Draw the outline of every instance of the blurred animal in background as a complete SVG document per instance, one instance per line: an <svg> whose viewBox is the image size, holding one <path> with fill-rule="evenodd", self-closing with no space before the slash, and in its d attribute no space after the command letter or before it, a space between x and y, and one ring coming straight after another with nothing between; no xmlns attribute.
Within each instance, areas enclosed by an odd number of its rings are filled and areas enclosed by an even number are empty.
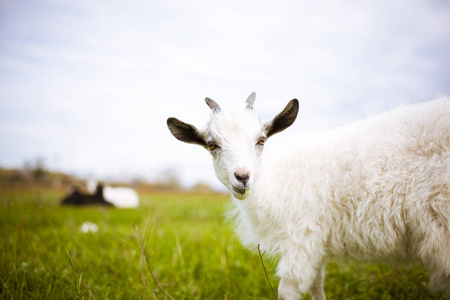
<svg viewBox="0 0 450 300"><path fill-rule="evenodd" d="M98 185L94 194L86 194L82 193L74 187L73 190L65 199L64 198L61 204L64 205L75 205L79 206L86 205L95 205L114 206L114 205L107 201L105 199L103 195L103 187L102 185Z"/></svg>
<svg viewBox="0 0 450 300"><path fill-rule="evenodd" d="M138 193L134 189L127 187L116 187L104 186L103 189L103 196L105 200L113 204L117 208L137 208L140 202ZM89 192L93 193L98 185L95 180L89 180L87 184L87 188Z"/></svg>

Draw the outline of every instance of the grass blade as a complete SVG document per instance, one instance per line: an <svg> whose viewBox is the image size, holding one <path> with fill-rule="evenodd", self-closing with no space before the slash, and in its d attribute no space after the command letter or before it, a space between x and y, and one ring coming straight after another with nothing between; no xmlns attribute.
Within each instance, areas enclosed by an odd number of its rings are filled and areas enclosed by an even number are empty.
<svg viewBox="0 0 450 300"><path fill-rule="evenodd" d="M264 271L266 278L274 295L276 300L278 300L278 297L271 283L267 273L266 270L266 268L263 259L260 249L260 244L258 244L257 248L259 255Z"/></svg>
<svg viewBox="0 0 450 300"><path fill-rule="evenodd" d="M141 235L138 230L136 226L134 226L135 233L136 235L136 239L137 239L141 249L141 254L143 257L146 263L147 268L150 274L154 281L157 285L164 293L169 299L174 300L166 291L158 281L155 276L152 269L151 268L146 249Z"/></svg>
<svg viewBox="0 0 450 300"><path fill-rule="evenodd" d="M66 249L66 253L71 267L72 271L74 271L74 266L72 260L70 256L69 251L70 250Z"/></svg>

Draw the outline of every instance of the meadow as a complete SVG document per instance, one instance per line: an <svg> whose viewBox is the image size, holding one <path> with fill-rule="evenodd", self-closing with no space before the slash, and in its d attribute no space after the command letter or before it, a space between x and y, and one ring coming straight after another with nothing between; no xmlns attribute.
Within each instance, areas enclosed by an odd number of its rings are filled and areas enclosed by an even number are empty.
<svg viewBox="0 0 450 300"><path fill-rule="evenodd" d="M65 207L58 205L65 192L48 189L19 189L1 188L0 195L0 299L168 299L152 278L150 271L173 299L275 299L265 275L257 249L243 249L233 231L232 223L226 221L225 214L229 201L228 196L217 194L207 194L148 192L141 194L141 207L137 209L113 209L101 207ZM325 285L326 294L329 299L444 299L442 294L433 292L427 287L428 275L420 265L413 265L392 267L381 264L369 265L352 262L343 266L331 261L327 267L327 275ZM279 281L275 274L277 259L263 256L269 278L276 290ZM98 232L82 232L81 225L89 220L98 226Z"/></svg>

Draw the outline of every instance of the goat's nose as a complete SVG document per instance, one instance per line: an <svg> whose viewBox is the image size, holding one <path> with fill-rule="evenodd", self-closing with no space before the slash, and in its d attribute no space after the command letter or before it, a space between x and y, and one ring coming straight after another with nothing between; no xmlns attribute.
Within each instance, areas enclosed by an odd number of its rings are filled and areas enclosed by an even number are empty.
<svg viewBox="0 0 450 300"><path fill-rule="evenodd" d="M250 172L246 169L241 168L243 169L238 169L234 174L235 178L240 182L244 184L249 180L250 176Z"/></svg>

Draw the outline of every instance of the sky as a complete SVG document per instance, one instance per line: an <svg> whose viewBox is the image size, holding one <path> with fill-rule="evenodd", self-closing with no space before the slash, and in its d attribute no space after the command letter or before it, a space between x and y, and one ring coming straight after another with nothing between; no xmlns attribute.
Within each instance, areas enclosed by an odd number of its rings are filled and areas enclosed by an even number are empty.
<svg viewBox="0 0 450 300"><path fill-rule="evenodd" d="M214 173L210 156L202 147L181 143L172 137L166 126L167 117L174 117L203 128L209 117L209 110L204 101L205 96L214 99L223 107L232 111L241 108L250 92L257 92L255 108L263 119L276 116L293 97L300 101L299 117L287 134L326 129L347 124L399 105L429 101L441 95L450 95L450 1L306 1L302 0L256 1L192 1L170 0L166 1L14 0L0 0L0 167L17 168L41 158L49 169L102 180L129 180L135 178L158 180L163 174L176 172L183 184L190 187L201 180L219 189L220 184Z"/></svg>

